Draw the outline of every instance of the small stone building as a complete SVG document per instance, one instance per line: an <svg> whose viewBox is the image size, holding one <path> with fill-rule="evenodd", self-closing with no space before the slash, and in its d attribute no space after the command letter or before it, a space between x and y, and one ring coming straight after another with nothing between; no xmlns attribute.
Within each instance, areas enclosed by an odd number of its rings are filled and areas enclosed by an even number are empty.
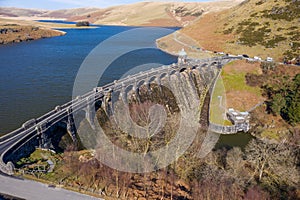
<svg viewBox="0 0 300 200"><path fill-rule="evenodd" d="M249 121L250 117L249 113L247 112L243 112L237 111L232 108L229 108L227 113L227 117L232 123L235 127L237 131L242 131L246 132L249 131L250 127Z"/></svg>
<svg viewBox="0 0 300 200"><path fill-rule="evenodd" d="M178 64L180 65L181 64L185 64L187 61L187 54L183 48L180 52L179 50L178 57Z"/></svg>

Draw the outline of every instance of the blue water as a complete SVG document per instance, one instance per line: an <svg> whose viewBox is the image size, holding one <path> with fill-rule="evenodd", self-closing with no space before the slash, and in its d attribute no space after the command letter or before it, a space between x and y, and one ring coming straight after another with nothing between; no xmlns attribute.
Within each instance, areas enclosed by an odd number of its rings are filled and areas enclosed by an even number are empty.
<svg viewBox="0 0 300 200"><path fill-rule="evenodd" d="M86 57L98 44L114 35L122 33L124 31L133 30L135 27L107 26L101 26L100 28L86 29L72 29L64 30L67 34L63 36L37 40L29 42L0 46L0 130L0 134L6 133L20 127L22 123L32 118L36 118L52 109L56 106L71 100L73 84L77 73L82 63ZM169 64L176 62L176 58L163 52L156 48L149 48L147 49L138 49L127 53L121 56L113 62L103 74L98 85L103 85L121 77L133 68L144 63L154 63ZM106 56L96 61L100 68L105 59L115 52L129 47L133 48L147 42L155 47L155 40L139 33L134 33L127 37L120 38L115 42L111 42L109 46L104 49ZM156 32L154 28L149 28L149 34L151 30L157 39L169 33L163 32ZM156 67L159 65L154 65L150 67ZM137 69L144 70L142 67ZM86 79L89 79L88 74Z"/></svg>
<svg viewBox="0 0 300 200"><path fill-rule="evenodd" d="M38 22L51 23L66 24L76 24L76 22L69 21L55 20L37 20ZM88 26L94 26L99 27L99 25L91 24Z"/></svg>
<svg viewBox="0 0 300 200"><path fill-rule="evenodd" d="M43 22L48 23L46 22L52 23L67 24L76 24L76 22L69 21L55 20L36 20L39 22Z"/></svg>

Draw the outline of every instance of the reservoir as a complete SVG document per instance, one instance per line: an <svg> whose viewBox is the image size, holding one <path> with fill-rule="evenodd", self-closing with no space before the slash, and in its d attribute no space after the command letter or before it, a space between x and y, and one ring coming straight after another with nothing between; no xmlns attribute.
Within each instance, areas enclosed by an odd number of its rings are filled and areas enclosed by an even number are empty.
<svg viewBox="0 0 300 200"><path fill-rule="evenodd" d="M89 56L94 53L95 49L100 52L100 58L96 59L96 64L92 62L90 63L96 66L96 71L86 71L86 80L94 78L95 74L103 73L97 86L105 85L119 79L125 75L137 73L149 69L177 62L177 58L171 55L167 54L156 48L155 40L171 33L177 29L144 28L140 32L138 27L110 26L102 26L89 29L63 29L67 34L64 36L42 39L28 42L0 46L0 95L0 136L20 127L26 121L38 117L55 108L55 106L64 104L72 99L72 94L74 82L79 70L91 60ZM250 134L241 134L226 136L221 136L216 146L216 149L237 146L244 147L251 139ZM109 58L114 58L109 65L105 64ZM89 86L88 91L92 90L93 86ZM116 51L120 54L114 55ZM140 48L144 46L148 48Z"/></svg>
<svg viewBox="0 0 300 200"><path fill-rule="evenodd" d="M99 85L104 85L120 78L129 72L134 73L147 69L169 64L176 62L177 58L163 52L156 48L155 40L171 33L177 29L163 29L147 28L146 35L138 31L133 31L136 27L110 26L102 26L89 29L63 29L67 34L63 36L0 46L0 109L0 135L7 133L19 127L27 120L38 117L53 109L56 105L61 105L72 99L72 91L75 78L80 67L88 55L95 47L114 36L119 36L116 41L112 40L109 45L105 45L101 50L105 55L102 59L103 63L106 57L110 57L115 52L125 52L116 58L104 72L99 82ZM99 71L105 66L101 66L102 61L98 61ZM157 63L142 67L136 67L148 63ZM131 32L122 37L122 33L131 31ZM153 48L141 48L141 46L150 46ZM135 49L127 53L126 49Z"/></svg>

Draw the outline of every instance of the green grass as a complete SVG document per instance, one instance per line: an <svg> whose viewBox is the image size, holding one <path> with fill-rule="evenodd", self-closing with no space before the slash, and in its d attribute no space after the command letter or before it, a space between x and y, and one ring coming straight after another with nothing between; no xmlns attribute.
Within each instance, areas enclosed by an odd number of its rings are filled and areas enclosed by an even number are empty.
<svg viewBox="0 0 300 200"><path fill-rule="evenodd" d="M50 153L46 151L44 151L40 149L36 149L30 156L30 158L34 160L38 160L42 158L44 155L45 157L47 153L48 155L46 156L50 156Z"/></svg>
<svg viewBox="0 0 300 200"><path fill-rule="evenodd" d="M222 72L222 76L225 88L226 88L226 91L245 91L253 93L260 96L261 94L260 88L256 87L252 87L246 84L246 79L245 77L246 73L244 72L242 72L226 73L223 71Z"/></svg>
<svg viewBox="0 0 300 200"><path fill-rule="evenodd" d="M280 138L276 131L268 130L266 130L262 132L261 135L264 139L265 138L279 140Z"/></svg>
<svg viewBox="0 0 300 200"><path fill-rule="evenodd" d="M228 126L232 126L233 125L231 121L227 120L224 120L224 124L222 125Z"/></svg>
<svg viewBox="0 0 300 200"><path fill-rule="evenodd" d="M212 94L210 105L210 122L223 125L231 125L231 123L227 120L225 119L226 111L226 95L224 85L221 77L219 77L216 82L216 84L214 90Z"/></svg>

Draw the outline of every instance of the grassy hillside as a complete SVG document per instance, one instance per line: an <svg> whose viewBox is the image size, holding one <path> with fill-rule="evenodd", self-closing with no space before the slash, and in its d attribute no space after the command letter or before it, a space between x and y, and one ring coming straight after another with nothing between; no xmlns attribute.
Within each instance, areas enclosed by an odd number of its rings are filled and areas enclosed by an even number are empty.
<svg viewBox="0 0 300 200"><path fill-rule="evenodd" d="M88 21L96 24L117 25L146 26L160 26L164 27L185 26L196 19L204 13L213 12L227 9L240 3L243 0L219 0L221 1L203 2L195 2L191 3L181 2L140 2L133 4L128 4L105 8L85 8L67 9L51 11L15 8L0 7L0 17L33 20L46 18L59 19L66 19L70 21Z"/></svg>
<svg viewBox="0 0 300 200"><path fill-rule="evenodd" d="M99 9L98 11L85 15L77 16L69 18L69 20L76 21L83 20L87 20L93 23L98 24L107 24L130 25L153 26L184 26L188 24L203 14L203 13L227 9L233 6L238 4L242 0L230 0L228 1L224 1L200 3L166 2L141 2L133 4L117 6L112 7L104 9Z"/></svg>
<svg viewBox="0 0 300 200"><path fill-rule="evenodd" d="M67 18L65 19L72 17L72 16L76 16L87 15L100 9L98 8L77 8L75 9L64 9L51 11L47 11L47 12L41 15L41 17L59 18Z"/></svg>
<svg viewBox="0 0 300 200"><path fill-rule="evenodd" d="M21 17L19 16L26 17L32 17L41 15L47 12L48 11L43 10L29 9L16 8L10 7L0 7L0 16L11 17Z"/></svg>
<svg viewBox="0 0 300 200"><path fill-rule="evenodd" d="M253 56L260 56L264 58L270 56L278 60L282 60L286 56L290 59L296 58L299 54L300 42L299 22L300 14L300 1L296 0L246 0L239 5L228 10L216 13L211 13L204 16L196 22L180 31L181 33L189 36L198 41L201 46L207 49L215 51L223 51L234 54L240 54L244 53Z"/></svg>
<svg viewBox="0 0 300 200"><path fill-rule="evenodd" d="M68 18L72 16L86 15L87 14L99 10L99 8L83 8L67 9L55 10L51 11L47 10L27 9L10 7L0 7L0 16L5 17L23 17L42 18L42 17L49 18Z"/></svg>

